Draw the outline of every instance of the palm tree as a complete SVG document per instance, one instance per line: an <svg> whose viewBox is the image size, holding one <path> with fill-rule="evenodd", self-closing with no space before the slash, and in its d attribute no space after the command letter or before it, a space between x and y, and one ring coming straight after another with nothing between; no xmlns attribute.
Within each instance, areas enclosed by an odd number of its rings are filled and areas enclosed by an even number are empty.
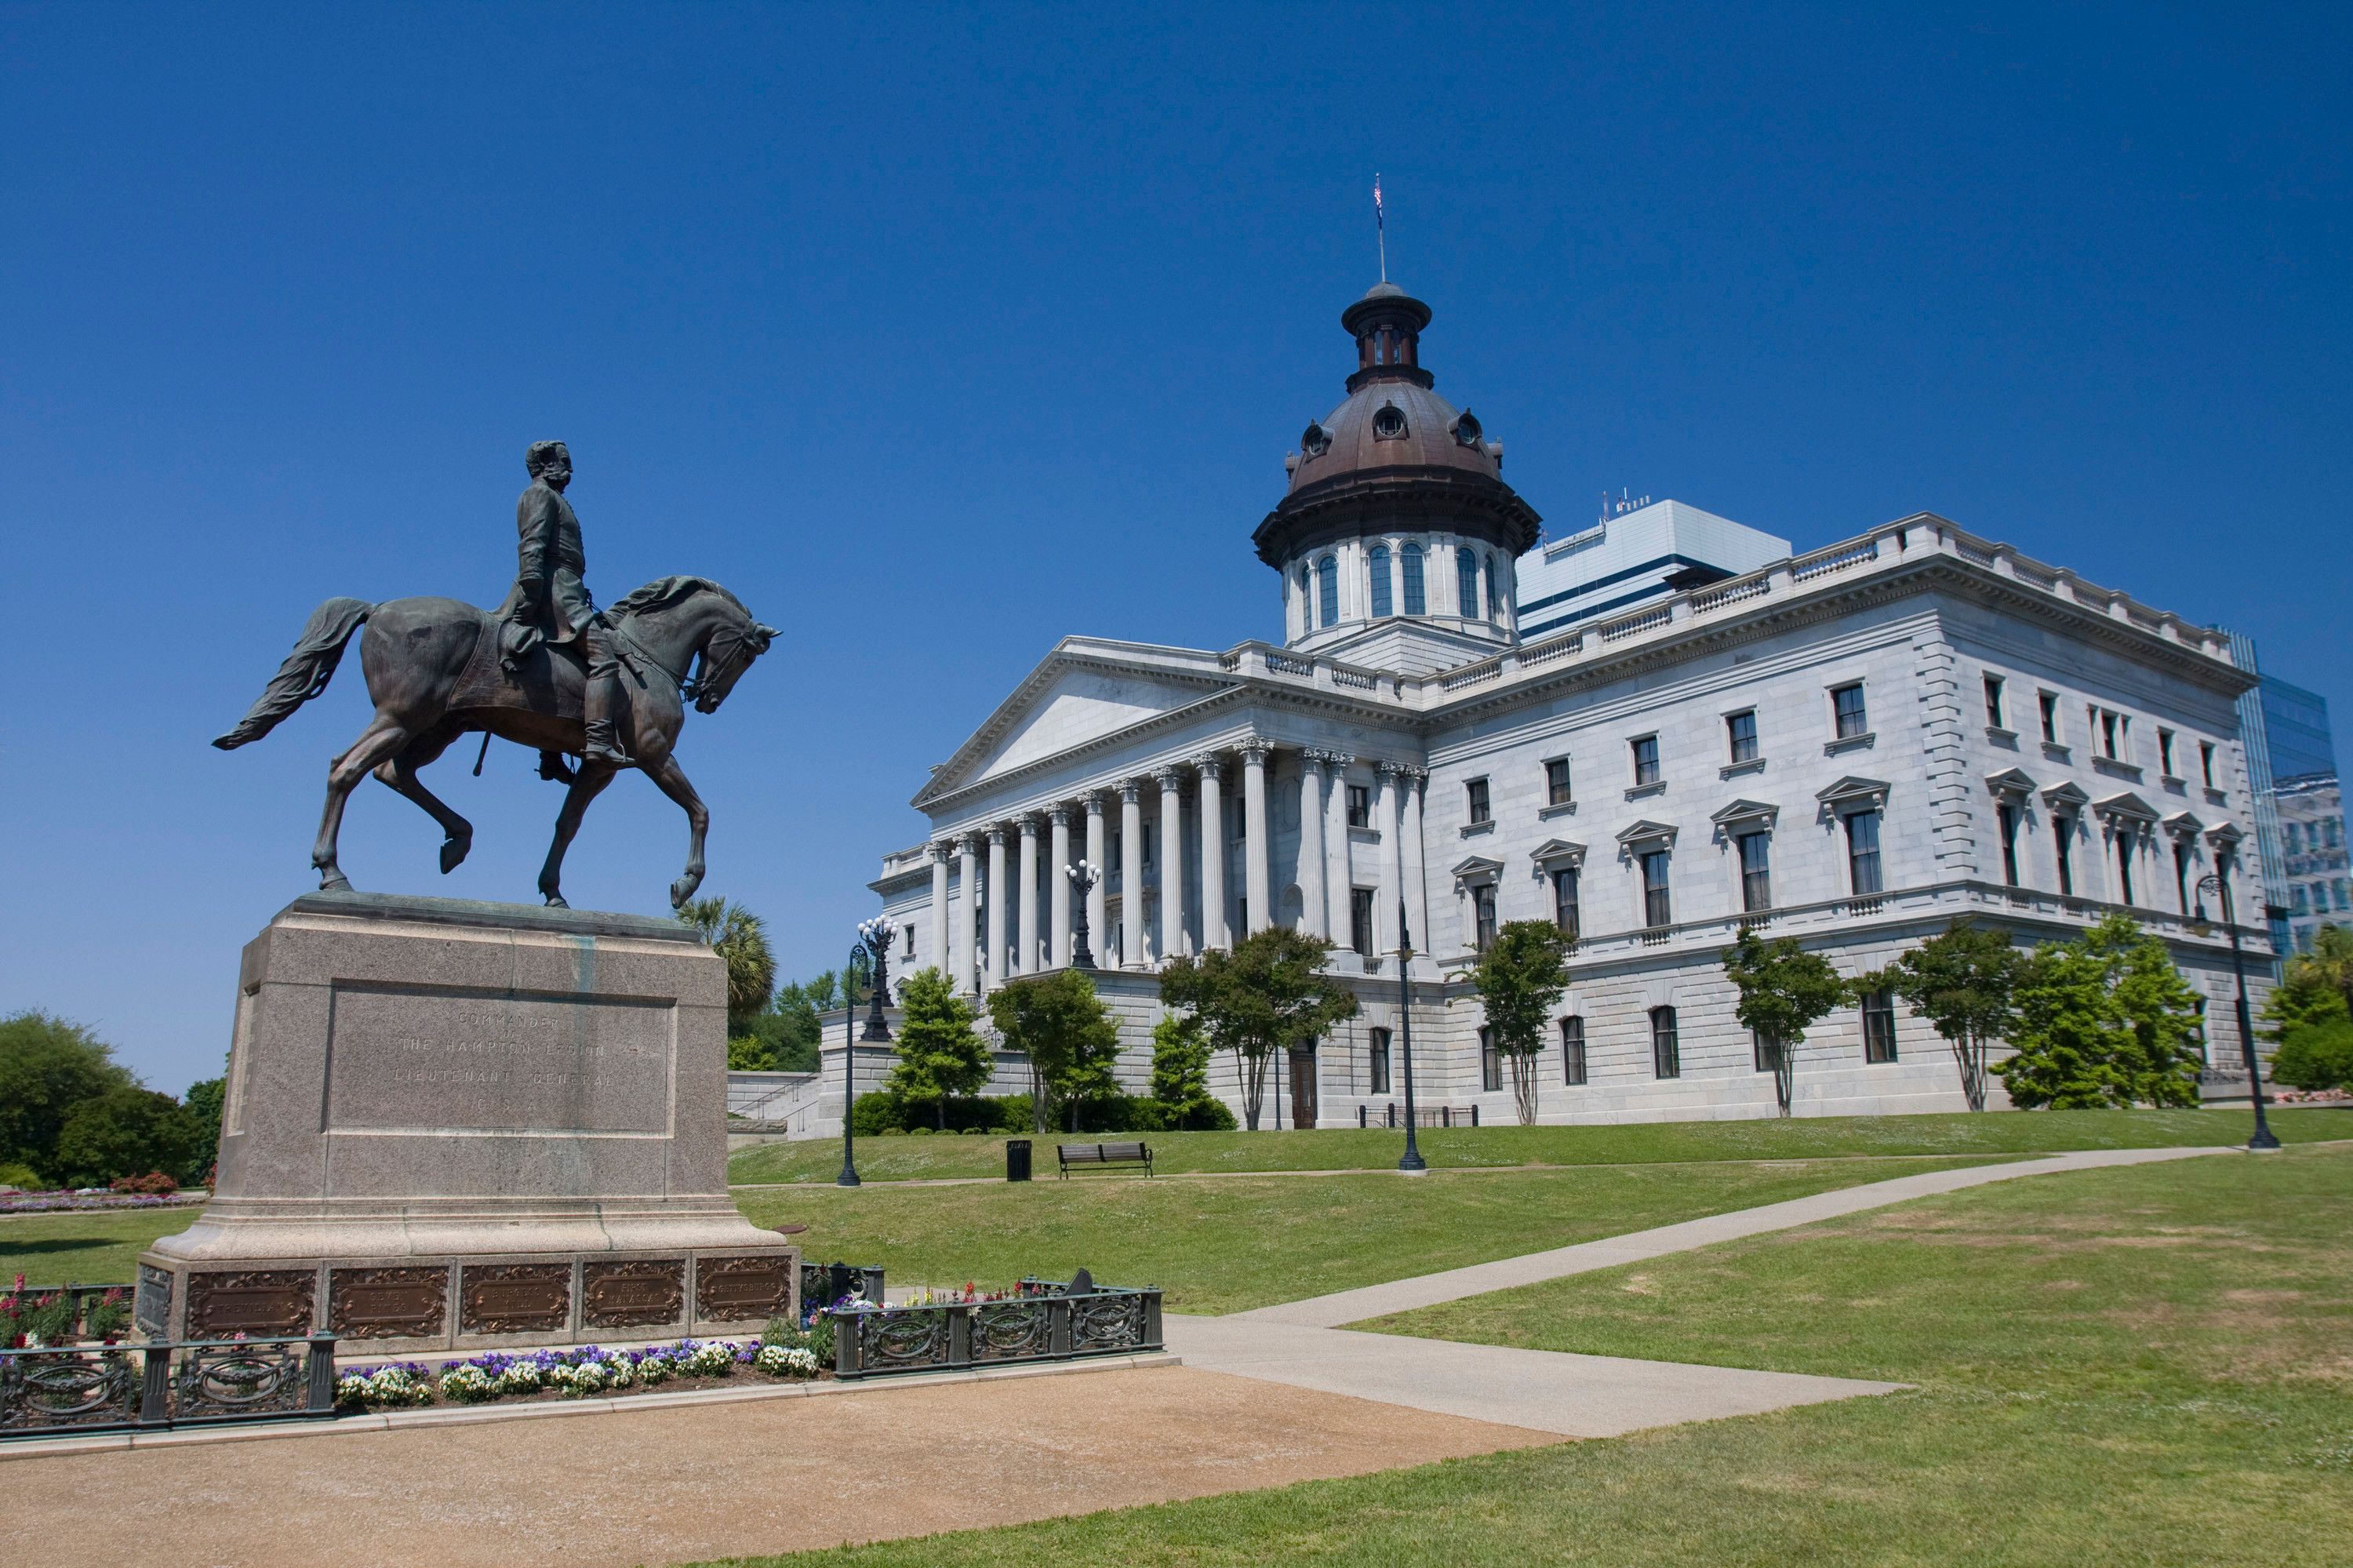
<svg viewBox="0 0 2353 1568"><path fill-rule="evenodd" d="M750 1020L765 1009L774 992L776 965L760 917L741 905L715 896L690 900L679 912L679 920L695 930L726 963L730 1035L746 1033Z"/></svg>

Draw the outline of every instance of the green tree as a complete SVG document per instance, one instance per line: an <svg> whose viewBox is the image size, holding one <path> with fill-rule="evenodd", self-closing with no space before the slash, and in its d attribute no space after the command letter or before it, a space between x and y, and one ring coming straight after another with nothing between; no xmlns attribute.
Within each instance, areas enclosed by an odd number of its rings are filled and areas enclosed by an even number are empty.
<svg viewBox="0 0 2353 1568"><path fill-rule="evenodd" d="M2273 1056L2270 1070L2274 1082L2300 1090L2325 1090L2353 1087L2353 1021L2341 1020L2288 1029Z"/></svg>
<svg viewBox="0 0 2353 1568"><path fill-rule="evenodd" d="M1154 1030L1152 1069L1152 1097L1167 1108L1171 1122L1179 1129L1189 1128L1195 1119L1209 1119L1215 1100L1208 1088L1208 1073L1212 1053L1197 1016L1172 1012L1164 1015Z"/></svg>
<svg viewBox="0 0 2353 1568"><path fill-rule="evenodd" d="M694 929L725 962L727 980L728 1033L732 1039L753 1033L751 1021L765 1010L775 989L776 965L761 918L741 905L712 896L692 900L680 909L679 919Z"/></svg>
<svg viewBox="0 0 2353 1568"><path fill-rule="evenodd" d="M926 968L907 978L901 993L902 1021L895 1042L897 1060L884 1082L885 1091L906 1101L934 1107L936 1125L944 1129L947 1102L976 1096L987 1083L994 1070L993 1055L976 1029L976 1014L969 1002L955 994L947 977L935 967Z"/></svg>
<svg viewBox="0 0 2353 1568"><path fill-rule="evenodd" d="M2263 1031L2264 1037L2282 1042L2295 1029L2353 1022L2353 932L2332 924L2319 928L2310 951L2289 957L2284 964L2281 980L2265 1003L2262 1017L2274 1027Z"/></svg>
<svg viewBox="0 0 2353 1568"><path fill-rule="evenodd" d="M1025 1053L1029 1063L1033 1130L1041 1135L1049 1130L1053 1106L1110 1097L1119 1092L1113 1070L1119 1050L1117 1024L1084 971L1072 968L1010 980L988 997L989 1012L1008 1048Z"/></svg>
<svg viewBox="0 0 2353 1568"><path fill-rule="evenodd" d="M79 1103L59 1130L55 1156L64 1185L102 1185L119 1178L161 1171L185 1182L202 1178L204 1168L190 1169L204 1151L204 1128L200 1120L171 1095L127 1085Z"/></svg>
<svg viewBox="0 0 2353 1568"><path fill-rule="evenodd" d="M1468 974L1482 1000L1490 1042L1509 1064L1517 1116L1522 1126L1535 1123L1538 1077L1534 1064L1545 1046L1551 1012L1567 986L1566 962L1575 944L1555 923L1542 921L1514 921L1504 924Z"/></svg>
<svg viewBox="0 0 2353 1568"><path fill-rule="evenodd" d="M34 1010L0 1019L0 1161L23 1163L51 1182L61 1179L57 1145L64 1124L78 1105L112 1091L136 1086L132 1074L113 1060L112 1047L82 1026Z"/></svg>
<svg viewBox="0 0 2353 1568"><path fill-rule="evenodd" d="M1724 961L1724 969L1740 993L1735 1014L1761 1042L1773 1072L1779 1115L1790 1116L1794 1098L1795 1058L1807 1029L1853 997L1853 987L1819 953L1806 950L1795 938L1765 938L1752 927L1743 927Z"/></svg>
<svg viewBox="0 0 2353 1568"><path fill-rule="evenodd" d="M1164 1002L1196 1016L1212 1049L1234 1051L1248 1128L1258 1131L1268 1065L1277 1054L1307 1047L1338 1021L1355 1015L1358 1007L1354 994L1322 972L1334 945L1287 927L1271 927L1238 941L1229 952L1217 949L1172 960L1160 975Z"/></svg>
<svg viewBox="0 0 2353 1568"><path fill-rule="evenodd" d="M2007 1037L2016 1016L2016 993L2030 967L2029 956L2002 933L1978 927L1961 918L1953 922L1945 932L1900 955L1890 967L1858 981L1859 991L1890 990L1938 1031L1953 1051L1968 1107L1977 1112L1987 1108L1987 1055L1992 1041Z"/></svg>
<svg viewBox="0 0 2353 1568"><path fill-rule="evenodd" d="M202 1131L200 1142L191 1160L192 1181L206 1181L216 1160L225 1102L225 1076L200 1080L191 1086L182 1101Z"/></svg>
<svg viewBox="0 0 2353 1568"><path fill-rule="evenodd" d="M2004 1082L2013 1103L2024 1108L2088 1108L2139 1105L2196 1106L2200 999L2175 969L2164 944L2126 916L2116 913L2073 940L2047 942L2036 948L2016 993L2017 1020L2009 1037L2015 1054L1990 1068Z"/></svg>

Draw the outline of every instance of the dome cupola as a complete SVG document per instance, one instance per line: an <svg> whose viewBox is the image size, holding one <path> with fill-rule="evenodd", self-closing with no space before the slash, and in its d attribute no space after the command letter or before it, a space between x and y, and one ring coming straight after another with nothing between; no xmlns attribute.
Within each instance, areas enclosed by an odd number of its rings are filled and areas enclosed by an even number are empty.
<svg viewBox="0 0 2353 1568"><path fill-rule="evenodd" d="M1346 398L1327 416L1310 421L1287 459L1288 491L1252 535L1260 557L1283 574L1288 642L1326 649L1394 618L1480 642L1513 641L1513 561L1536 541L1541 518L1502 479L1503 446L1488 439L1479 419L1435 395L1433 376L1420 363L1419 337L1433 315L1429 306L1385 281L1345 309L1340 322L1356 344L1358 366L1346 380Z"/></svg>

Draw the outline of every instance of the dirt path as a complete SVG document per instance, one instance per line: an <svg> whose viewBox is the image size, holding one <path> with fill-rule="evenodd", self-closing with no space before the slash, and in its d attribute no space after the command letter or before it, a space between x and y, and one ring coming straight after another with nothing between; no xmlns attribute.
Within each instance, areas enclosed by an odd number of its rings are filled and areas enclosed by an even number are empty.
<svg viewBox="0 0 2353 1568"><path fill-rule="evenodd" d="M1174 1366L670 1409L18 1459L6 1466L8 1533L44 1568L110 1568L155 1552L157 1528L169 1532L168 1556L200 1568L369 1568L662 1564L960 1530L1366 1472L1560 1440L1553 1435ZM126 1506L91 1507L94 1486Z"/></svg>

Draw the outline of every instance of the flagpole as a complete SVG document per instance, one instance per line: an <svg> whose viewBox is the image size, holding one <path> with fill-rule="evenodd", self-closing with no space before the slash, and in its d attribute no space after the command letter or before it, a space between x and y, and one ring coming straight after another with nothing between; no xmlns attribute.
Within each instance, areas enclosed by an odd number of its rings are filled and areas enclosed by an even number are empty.
<svg viewBox="0 0 2353 1568"><path fill-rule="evenodd" d="M1377 219L1377 240L1379 254L1380 281L1387 283L1385 237L1385 222L1380 188L1380 176L1377 171L1374 191Z"/></svg>

